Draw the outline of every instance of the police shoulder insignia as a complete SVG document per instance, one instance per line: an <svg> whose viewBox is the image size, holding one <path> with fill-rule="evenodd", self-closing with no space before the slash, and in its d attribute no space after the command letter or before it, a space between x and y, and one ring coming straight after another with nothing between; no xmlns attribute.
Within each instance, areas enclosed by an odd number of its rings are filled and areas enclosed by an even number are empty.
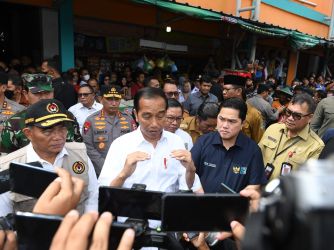
<svg viewBox="0 0 334 250"><path fill-rule="evenodd" d="M80 161L76 161L73 165L72 168L73 172L77 174L81 174L85 171L85 167L84 163Z"/></svg>
<svg viewBox="0 0 334 250"><path fill-rule="evenodd" d="M91 126L91 123L88 121L87 120L84 124L83 129L84 134L86 134Z"/></svg>
<svg viewBox="0 0 334 250"><path fill-rule="evenodd" d="M49 113L57 113L59 110L59 108L57 104L55 103L49 103L46 108Z"/></svg>

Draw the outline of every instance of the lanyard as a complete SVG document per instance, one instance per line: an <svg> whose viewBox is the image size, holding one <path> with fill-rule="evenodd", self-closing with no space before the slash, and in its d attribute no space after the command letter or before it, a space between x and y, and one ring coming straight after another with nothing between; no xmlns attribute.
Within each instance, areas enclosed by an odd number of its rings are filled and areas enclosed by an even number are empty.
<svg viewBox="0 0 334 250"><path fill-rule="evenodd" d="M296 140L288 146L280 151L279 153L278 151L283 135L284 131L283 129L282 131L278 145L276 150L275 155L272 161L270 162L273 163L277 157L283 153L288 149L292 147L294 145L300 141L300 138L296 138L298 139Z"/></svg>

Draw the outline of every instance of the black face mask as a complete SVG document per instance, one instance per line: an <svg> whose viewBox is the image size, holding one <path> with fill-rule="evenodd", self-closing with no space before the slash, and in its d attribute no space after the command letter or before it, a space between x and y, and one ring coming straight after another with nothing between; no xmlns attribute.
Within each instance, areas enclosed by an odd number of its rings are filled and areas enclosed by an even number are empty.
<svg viewBox="0 0 334 250"><path fill-rule="evenodd" d="M5 95L8 99L12 99L14 95L14 91L8 90L7 89L4 93Z"/></svg>

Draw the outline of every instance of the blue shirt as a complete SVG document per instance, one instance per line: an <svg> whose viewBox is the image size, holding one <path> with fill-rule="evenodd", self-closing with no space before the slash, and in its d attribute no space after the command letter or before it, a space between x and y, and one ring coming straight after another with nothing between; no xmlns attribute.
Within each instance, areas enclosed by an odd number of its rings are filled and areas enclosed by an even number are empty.
<svg viewBox="0 0 334 250"><path fill-rule="evenodd" d="M184 109L188 111L190 116L194 116L197 115L197 111L200 105L204 102L214 102L218 103L218 98L214 95L210 93L207 94L209 95L203 96L202 94L199 90L198 92L194 93L191 94L188 98L183 104Z"/></svg>
<svg viewBox="0 0 334 250"><path fill-rule="evenodd" d="M203 188L206 193L213 193L221 191L221 183L223 183L238 193L240 191L249 185L258 185L267 183L264 173L264 165L261 151L256 143L241 132L239 134L234 145L228 150L226 150L222 143L222 140L218 132L211 132L200 137L191 150L193 160L196 167L196 171L201 181Z"/></svg>

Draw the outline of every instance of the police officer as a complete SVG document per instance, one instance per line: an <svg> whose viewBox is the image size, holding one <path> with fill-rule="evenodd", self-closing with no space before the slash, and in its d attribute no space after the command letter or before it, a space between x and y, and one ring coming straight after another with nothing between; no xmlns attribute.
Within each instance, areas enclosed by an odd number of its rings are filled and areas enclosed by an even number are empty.
<svg viewBox="0 0 334 250"><path fill-rule="evenodd" d="M58 100L52 99L44 99L30 106L26 111L23 132L30 141L28 145L7 155L0 158L0 171L8 169L9 165L12 161L23 163L32 162L38 162L42 165L43 169L53 171L55 167L61 167L68 171L71 175L84 180L85 186L77 209L82 213L85 211L97 210L97 200L98 186L96 176L93 165L87 155L84 143L66 143L67 126L74 121L69 117L65 108ZM31 212L36 201L34 198L29 197L7 192L1 195L0 216L6 215L6 212L17 211L17 210Z"/></svg>
<svg viewBox="0 0 334 250"><path fill-rule="evenodd" d="M1 140L0 151L3 152L10 153L23 147L28 145L29 141L22 131L25 126L24 121L26 112L26 108L12 116L6 121L4 122L3 129L1 135ZM35 103L42 99L50 99L54 97L54 94L52 84L52 79L48 75L42 74L25 74L21 76L24 83L24 88L23 93L28 101L30 105ZM69 142L71 141L82 142L82 138L79 130L79 126L72 114L68 112L75 121L75 123L68 128L67 141Z"/></svg>
<svg viewBox="0 0 334 250"><path fill-rule="evenodd" d="M5 72L0 72L0 124L1 124L11 116L24 109L25 107L5 97L5 91L7 90L8 76Z"/></svg>
<svg viewBox="0 0 334 250"><path fill-rule="evenodd" d="M101 102L103 106L102 110L95 112L87 118L83 126L83 140L86 145L88 154L94 165L97 176L99 176L111 143L118 137L136 129L136 125L135 122L131 116L125 113L119 111L119 107L121 99L121 94L114 88L104 89Z"/></svg>

